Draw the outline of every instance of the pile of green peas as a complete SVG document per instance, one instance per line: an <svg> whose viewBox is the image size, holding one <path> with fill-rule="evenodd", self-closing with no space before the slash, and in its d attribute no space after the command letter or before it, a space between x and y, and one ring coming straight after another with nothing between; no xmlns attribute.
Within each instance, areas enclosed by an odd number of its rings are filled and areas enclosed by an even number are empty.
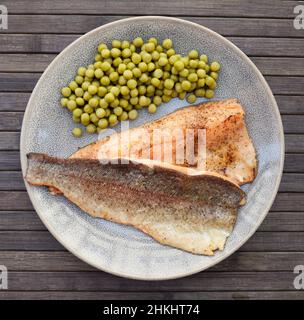
<svg viewBox="0 0 304 320"><path fill-rule="evenodd" d="M192 50L185 56L176 53L171 39L166 39L160 44L156 38L150 38L146 43L140 36L132 41L113 40L110 48L104 42L99 45L94 64L90 64L86 67L80 67L74 80L61 90L62 97L61 102L62 107L66 107L72 114L74 122L86 126L87 133L99 132L109 126L115 126L119 121L132 120L138 118L138 110L145 108L151 113L155 113L160 104L169 102L173 98L186 99L191 104L195 103L197 97L213 98L220 65L216 60L208 64L208 58L206 54L199 55L198 50ZM83 134L81 127L75 127L72 132L75 137L79 137Z"/></svg>

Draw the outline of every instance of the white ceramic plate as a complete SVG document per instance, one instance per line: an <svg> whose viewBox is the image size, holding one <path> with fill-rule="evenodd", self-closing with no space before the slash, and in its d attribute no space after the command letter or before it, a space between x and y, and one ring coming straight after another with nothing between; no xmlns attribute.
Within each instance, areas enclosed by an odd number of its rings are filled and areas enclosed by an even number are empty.
<svg viewBox="0 0 304 320"><path fill-rule="evenodd" d="M266 82L258 70L245 54L227 40L209 29L187 21L165 17L139 17L117 21L98 28L81 37L70 45L54 60L41 77L30 98L24 117L21 136L21 158L23 174L26 168L26 153L31 152L43 152L55 156L66 157L79 148L98 138L87 135L80 139L76 139L71 136L73 125L71 118L67 111L59 106L60 89L73 79L78 67L92 62L99 42L111 43L111 39L132 39L140 35L145 39L154 36L160 39L171 38L178 53L185 54L191 49L197 49L202 53L206 53L210 59L220 61L222 68L215 99L238 98L245 109L248 129L257 151L259 165L258 174L254 182L243 187L247 194L247 204L239 210L237 222L233 232L228 240L224 250L211 257L195 255L159 244L147 236L133 228L90 217L63 197L50 195L46 188L26 185L31 200L40 218L56 239L79 258L100 269L124 277L149 280L178 278L195 273L210 267L227 257L245 243L262 222L271 206L277 192L282 173L284 154L284 140L281 119L275 100ZM186 105L186 101L174 99L168 104L161 106L156 114L150 115L143 110L139 118L131 123L133 127L160 117Z"/></svg>

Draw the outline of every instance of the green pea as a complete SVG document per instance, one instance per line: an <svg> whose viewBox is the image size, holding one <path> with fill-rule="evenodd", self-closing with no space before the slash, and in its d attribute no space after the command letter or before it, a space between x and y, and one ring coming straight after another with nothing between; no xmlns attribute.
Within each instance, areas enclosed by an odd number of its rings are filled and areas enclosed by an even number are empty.
<svg viewBox="0 0 304 320"><path fill-rule="evenodd" d="M153 77L158 78L158 79L162 78L163 74L163 71L160 69L156 69L153 73Z"/></svg>
<svg viewBox="0 0 304 320"><path fill-rule="evenodd" d="M102 44L99 44L98 48L98 52L101 52L102 50L107 48L107 45L104 43L100 43Z"/></svg>
<svg viewBox="0 0 304 320"><path fill-rule="evenodd" d="M173 44L171 39L167 39L163 40L162 46L166 49L168 50L168 49L172 48L172 46Z"/></svg>
<svg viewBox="0 0 304 320"><path fill-rule="evenodd" d="M155 87L159 87L161 83L161 81L157 78L152 78L151 80L151 84Z"/></svg>
<svg viewBox="0 0 304 320"><path fill-rule="evenodd" d="M68 87L64 87L63 89L62 87L61 94L65 97L69 97L71 94L71 89Z"/></svg>
<svg viewBox="0 0 304 320"><path fill-rule="evenodd" d="M104 76L100 79L100 83L104 86L108 86L110 84L110 80L109 77L105 76Z"/></svg>
<svg viewBox="0 0 304 320"><path fill-rule="evenodd" d="M88 113L83 113L81 116L81 123L84 125L88 125L90 121L90 117Z"/></svg>
<svg viewBox="0 0 304 320"><path fill-rule="evenodd" d="M131 99L129 100L131 105L135 105L138 104L139 98L137 97L131 97L133 98L129 98Z"/></svg>
<svg viewBox="0 0 304 320"><path fill-rule="evenodd" d="M119 116L123 113L123 109L122 108L118 106L119 107L115 107L113 111L115 112L113 113L117 116Z"/></svg>
<svg viewBox="0 0 304 320"><path fill-rule="evenodd" d="M185 99L187 93L185 91L180 93L179 93L178 97L180 97L178 98L182 100Z"/></svg>
<svg viewBox="0 0 304 320"><path fill-rule="evenodd" d="M157 110L157 106L154 104L150 104L148 107L148 112L151 113L155 113Z"/></svg>
<svg viewBox="0 0 304 320"><path fill-rule="evenodd" d="M118 83L118 84L122 86L126 85L127 81L123 76L119 76Z"/></svg>
<svg viewBox="0 0 304 320"><path fill-rule="evenodd" d="M208 61L208 56L204 54L203 53L200 57L200 60L205 62L206 64Z"/></svg>
<svg viewBox="0 0 304 320"><path fill-rule="evenodd" d="M205 86L205 80L203 77L202 79L198 79L197 84L196 83L197 88L201 88Z"/></svg>
<svg viewBox="0 0 304 320"><path fill-rule="evenodd" d="M187 69L183 69L183 70L179 72L179 75L184 78L187 78L189 74L189 70Z"/></svg>
<svg viewBox="0 0 304 320"><path fill-rule="evenodd" d="M170 57L176 54L175 50L172 48L168 50L167 51L166 53L168 57Z"/></svg>
<svg viewBox="0 0 304 320"><path fill-rule="evenodd" d="M100 119L98 122L98 127L102 129L104 129L108 127L108 120L103 118L104 119Z"/></svg>
<svg viewBox="0 0 304 320"><path fill-rule="evenodd" d="M171 98L170 96L164 95L162 96L162 100L166 103L170 102Z"/></svg>
<svg viewBox="0 0 304 320"><path fill-rule="evenodd" d="M80 85L84 82L84 78L83 77L78 75L78 76L75 77L75 82L79 85Z"/></svg>
<svg viewBox="0 0 304 320"><path fill-rule="evenodd" d="M109 63L110 62L104 61L101 66L101 70L105 72L109 70L110 70L111 66L111 64Z"/></svg>
<svg viewBox="0 0 304 320"><path fill-rule="evenodd" d="M184 80L183 82L182 80L181 86L183 90L188 91L190 90L191 86L191 85L190 81L186 80Z"/></svg>
<svg viewBox="0 0 304 320"><path fill-rule="evenodd" d="M205 89L198 89L196 90L195 91L195 95L198 97L204 97L205 95Z"/></svg>
<svg viewBox="0 0 304 320"><path fill-rule="evenodd" d="M143 93L139 92L141 94L146 94L144 93L151 94L153 95L155 91L155 87L151 84L151 85L146 86L148 87L142 86L141 87L145 88L141 90L144 91Z"/></svg>
<svg viewBox="0 0 304 320"><path fill-rule="evenodd" d="M124 96L128 95L130 93L130 89L126 86L122 86L120 90L121 94Z"/></svg>
<svg viewBox="0 0 304 320"><path fill-rule="evenodd" d="M140 63L142 58L141 59L141 55L135 52L134 52L131 57L131 59L134 64L138 64Z"/></svg>
<svg viewBox="0 0 304 320"><path fill-rule="evenodd" d="M86 128L86 132L90 134L92 134L96 132L96 126L93 124L88 124Z"/></svg>
<svg viewBox="0 0 304 320"><path fill-rule="evenodd" d="M205 80L207 86L211 88L215 86L216 82L215 81L212 77L208 76L207 76Z"/></svg>
<svg viewBox="0 0 304 320"><path fill-rule="evenodd" d="M129 41L124 40L124 41L121 42L121 48L123 49L130 48L130 44Z"/></svg>
<svg viewBox="0 0 304 320"><path fill-rule="evenodd" d="M153 103L157 106L158 106L162 103L162 99L161 96L156 96L158 95L154 96L153 101Z"/></svg>
<svg viewBox="0 0 304 320"><path fill-rule="evenodd" d="M80 128L75 128L72 130L72 134L75 136L73 137L81 137L82 135L82 129Z"/></svg>
<svg viewBox="0 0 304 320"><path fill-rule="evenodd" d="M117 82L119 78L119 74L116 72L112 72L109 76L110 81L115 82Z"/></svg>
<svg viewBox="0 0 304 320"><path fill-rule="evenodd" d="M133 42L134 46L138 48L142 46L144 43L143 39L140 37L138 37L134 39Z"/></svg>
<svg viewBox="0 0 304 320"><path fill-rule="evenodd" d="M174 86L174 81L171 79L166 79L164 82L164 87L167 89L172 89Z"/></svg>
<svg viewBox="0 0 304 320"><path fill-rule="evenodd" d="M112 103L115 99L115 97L113 93L107 93L104 98L107 103Z"/></svg>
<svg viewBox="0 0 304 320"><path fill-rule="evenodd" d="M104 76L104 72L100 69L96 69L94 73L96 78L99 79Z"/></svg>
<svg viewBox="0 0 304 320"><path fill-rule="evenodd" d="M132 109L134 110L129 111L128 116L130 120L135 120L138 116L138 114L137 110Z"/></svg>
<svg viewBox="0 0 304 320"><path fill-rule="evenodd" d="M90 121L94 123L95 125L99 120L99 119L96 114L97 113L91 113L90 116Z"/></svg>
<svg viewBox="0 0 304 320"><path fill-rule="evenodd" d="M101 118L105 117L106 113L105 109L103 108L97 108L95 112L97 117L100 118Z"/></svg>
<svg viewBox="0 0 304 320"><path fill-rule="evenodd" d="M191 82L197 82L198 80L198 75L195 73L190 73L188 77L186 78Z"/></svg>
<svg viewBox="0 0 304 320"><path fill-rule="evenodd" d="M131 79L127 81L127 85L129 89L135 89L137 85L137 81L133 79Z"/></svg>
<svg viewBox="0 0 304 320"><path fill-rule="evenodd" d="M153 42L149 42L145 44L145 50L150 53L154 51L155 49L155 44Z"/></svg>
<svg viewBox="0 0 304 320"><path fill-rule="evenodd" d="M126 108L127 107L129 103L128 104L128 100L124 99L120 99L119 104L122 108Z"/></svg>
<svg viewBox="0 0 304 320"><path fill-rule="evenodd" d="M216 72L220 70L220 65L217 61L213 61L210 65L210 70L214 72Z"/></svg>
<svg viewBox="0 0 304 320"><path fill-rule="evenodd" d="M89 78L93 78L95 74L94 75L94 70L90 69L87 69L85 73L85 76Z"/></svg>
<svg viewBox="0 0 304 320"><path fill-rule="evenodd" d="M87 91L85 92L84 93L83 98L85 101L89 101L92 97L91 93L90 95L88 91Z"/></svg>
<svg viewBox="0 0 304 320"><path fill-rule="evenodd" d="M110 115L108 120L111 125L113 125L117 123L117 115L116 114L112 114Z"/></svg>
<svg viewBox="0 0 304 320"><path fill-rule="evenodd" d="M205 97L210 99L214 97L214 91L210 89L207 89L205 93Z"/></svg>
<svg viewBox="0 0 304 320"><path fill-rule="evenodd" d="M123 111L121 115L118 117L119 121L126 121L128 118L128 113L125 111Z"/></svg>
<svg viewBox="0 0 304 320"><path fill-rule="evenodd" d="M132 53L130 49L128 48L124 49L123 50L121 53L121 54L123 58L127 58L131 57Z"/></svg>
<svg viewBox="0 0 304 320"><path fill-rule="evenodd" d="M84 77L86 72L86 68L84 67L79 67L77 73L78 75Z"/></svg>
<svg viewBox="0 0 304 320"><path fill-rule="evenodd" d="M82 84L82 86L81 86L84 91L87 91L90 84L90 82L86 81L85 80Z"/></svg>
<svg viewBox="0 0 304 320"><path fill-rule="evenodd" d="M140 72L146 72L148 69L148 67L146 63L145 62L141 62L138 64L138 68L142 71Z"/></svg>
<svg viewBox="0 0 304 320"><path fill-rule="evenodd" d="M104 109L106 109L108 107L108 103L104 100L106 99L100 99L99 104L100 107Z"/></svg>
<svg viewBox="0 0 304 320"><path fill-rule="evenodd" d="M97 93L99 97L104 97L107 92L107 89L105 87L101 86L99 86L98 89Z"/></svg>
<svg viewBox="0 0 304 320"><path fill-rule="evenodd" d="M142 73L140 69L138 68L134 68L132 71L133 75L135 78L139 78L140 77Z"/></svg>
<svg viewBox="0 0 304 320"><path fill-rule="evenodd" d="M196 100L196 96L193 94L189 94L187 98L187 102L191 104L195 102Z"/></svg>
<svg viewBox="0 0 304 320"><path fill-rule="evenodd" d="M117 48L112 48L111 51L111 55L113 58L117 58L117 57L121 56L121 50Z"/></svg>
<svg viewBox="0 0 304 320"><path fill-rule="evenodd" d="M151 62L152 58L151 54L144 52L142 56L142 58L143 62L147 63Z"/></svg>
<svg viewBox="0 0 304 320"><path fill-rule="evenodd" d="M77 105L79 106L83 106L85 103L84 99L81 97L77 97L76 100L75 99Z"/></svg>
<svg viewBox="0 0 304 320"><path fill-rule="evenodd" d="M180 59L179 58L177 55L172 55L171 57L170 55L169 62L172 66L176 63L174 62L176 62Z"/></svg>
<svg viewBox="0 0 304 320"><path fill-rule="evenodd" d="M62 107L67 107L67 104L69 100L66 98L61 98L60 102Z"/></svg>
<svg viewBox="0 0 304 320"><path fill-rule="evenodd" d="M134 88L136 89L132 89L130 92L130 96L133 97L137 97L139 93L138 89Z"/></svg>
<svg viewBox="0 0 304 320"><path fill-rule="evenodd" d="M148 70L146 71L150 72L154 70L155 70L156 66L153 62L152 62L148 63L147 67L148 65Z"/></svg>
<svg viewBox="0 0 304 320"><path fill-rule="evenodd" d="M133 74L131 70L125 70L123 74L124 78L128 80L132 79L133 78Z"/></svg>
<svg viewBox="0 0 304 320"><path fill-rule="evenodd" d="M82 97L84 93L83 89L81 88L77 88L76 87L75 92L76 97Z"/></svg>
<svg viewBox="0 0 304 320"><path fill-rule="evenodd" d="M77 105L75 101L73 100L69 100L67 103L67 107L70 111L74 111L72 110L76 109Z"/></svg>
<svg viewBox="0 0 304 320"><path fill-rule="evenodd" d="M80 117L83 112L82 109L78 108L77 108L73 110L73 116L76 117Z"/></svg>
<svg viewBox="0 0 304 320"><path fill-rule="evenodd" d="M211 72L210 75L213 79L217 80L218 78L218 73L216 72Z"/></svg>
<svg viewBox="0 0 304 320"><path fill-rule="evenodd" d="M94 107L89 104L86 104L84 107L83 111L86 113L90 114L93 113L94 109L92 108ZM98 105L98 100L97 102L97 107Z"/></svg>
<svg viewBox="0 0 304 320"><path fill-rule="evenodd" d="M185 66L184 67L184 63L180 60L179 60L175 62L174 65L175 69L180 72L181 71L183 70Z"/></svg>

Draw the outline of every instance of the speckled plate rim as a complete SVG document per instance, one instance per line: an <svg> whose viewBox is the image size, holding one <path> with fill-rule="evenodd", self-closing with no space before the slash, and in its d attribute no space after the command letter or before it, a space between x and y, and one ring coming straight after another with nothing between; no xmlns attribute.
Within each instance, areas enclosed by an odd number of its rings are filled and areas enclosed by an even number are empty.
<svg viewBox="0 0 304 320"><path fill-rule="evenodd" d="M145 281L166 280L175 279L188 276L205 270L215 265L228 257L240 248L254 234L265 218L271 207L277 194L281 180L283 171L285 151L285 146L283 126L279 110L276 101L268 84L259 70L251 60L236 46L224 37L206 27L200 25L186 20L171 17L161 16L143 16L139 17L135 17L118 20L98 27L83 35L70 44L54 59L41 76L32 93L26 108L23 120L20 139L20 156L23 152L23 147L25 144L25 125L30 122L30 114L29 107L32 103L34 95L40 88L40 86L49 70L65 53L69 49L82 40L88 35L90 35L110 26L118 25L123 21L135 22L150 19L169 21L174 21L201 29L222 41L227 46L238 53L243 58L245 62L251 66L256 73L259 79L264 86L274 106L274 111L279 127L279 137L281 150L281 154L279 172L276 179L275 187L273 190L272 196L269 200L268 205L260 216L259 220L256 225L246 237L236 246L225 254L214 261L207 266L167 277L143 278L145 277L130 276L129 274L117 273L108 268L104 268L97 264L90 261L83 255L78 253L67 243L61 241L60 236L48 223L41 211L37 209L30 187L26 181L25 182L26 188L32 203L40 219L57 241L78 258L92 266L102 271L118 276L136 280L147 280ZM23 176L26 175L22 168L26 168L26 164L24 164L21 155L22 169Z"/></svg>

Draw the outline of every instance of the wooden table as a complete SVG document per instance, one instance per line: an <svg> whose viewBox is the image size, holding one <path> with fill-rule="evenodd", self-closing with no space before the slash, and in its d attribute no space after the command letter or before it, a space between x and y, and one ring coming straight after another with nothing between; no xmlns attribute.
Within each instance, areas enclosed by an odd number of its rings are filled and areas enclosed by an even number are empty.
<svg viewBox="0 0 304 320"><path fill-rule="evenodd" d="M74 0L68 1L52 0L3 0L9 11L9 30L0 30L0 208L0 264L8 268L8 290L0 290L0 299L22 298L117 299L135 298L162 299L184 298L197 299L273 298L304 299L304 291L296 291L293 285L295 265L304 264L304 32L293 28L294 9L298 1L249 1L219 1L215 0L199 1L194 0L156 1L120 1ZM207 271L182 279L160 282L135 281L116 277L92 268L69 253L48 232L35 213L26 193L20 169L19 152L19 134L24 111L31 92L44 69L63 48L84 33L103 24L132 15L154 15L177 16L211 28L228 38L247 54L264 74L276 97L284 124L286 144L286 153L284 173L279 193L265 221L255 234L241 249L226 260Z"/></svg>

